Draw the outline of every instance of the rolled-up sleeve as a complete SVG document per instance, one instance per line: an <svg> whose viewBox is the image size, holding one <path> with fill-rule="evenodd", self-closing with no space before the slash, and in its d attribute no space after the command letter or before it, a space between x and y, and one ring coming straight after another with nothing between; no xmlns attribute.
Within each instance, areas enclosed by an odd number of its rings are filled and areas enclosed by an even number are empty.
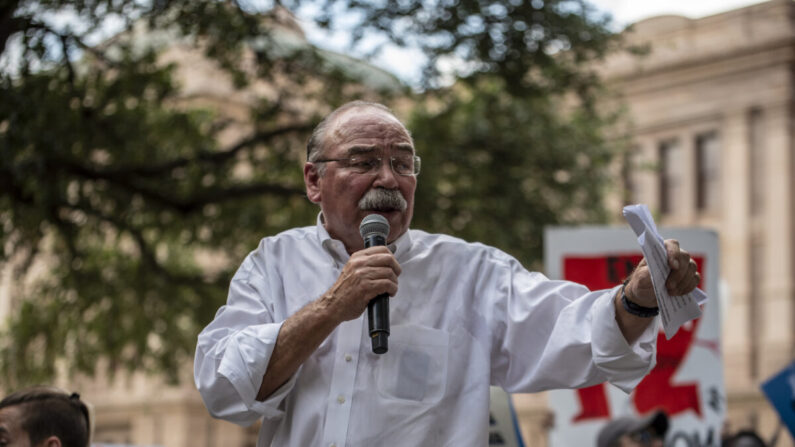
<svg viewBox="0 0 795 447"><path fill-rule="evenodd" d="M257 269L255 256L250 255L240 268L231 282L227 304L221 307L213 320L199 335L194 366L194 380L209 412L215 417L242 425L248 425L263 417L267 420L280 418L283 414L282 402L294 385L298 372L274 393L264 401L257 401L256 397L275 346L282 321L275 321L270 308L264 300L268 289L265 278Z"/></svg>
<svg viewBox="0 0 795 447"><path fill-rule="evenodd" d="M654 366L656 354L657 322L652 322L636 343L628 344L616 322L614 298L618 288L590 292L585 286L570 282L550 280L538 273L527 271L515 262L509 262L509 266L498 277L501 284L492 311L498 324L493 325L492 338L497 356L492 358L492 381L512 392L532 392L561 388L580 388L608 381L626 392L630 392Z"/></svg>
<svg viewBox="0 0 795 447"><path fill-rule="evenodd" d="M648 326L636 342L630 346L621 332L616 319L614 298L620 286L603 293L603 297L594 303L592 311L593 315L591 331L593 358L595 364L605 375L612 384L628 393L632 391L643 378L654 367L656 360L656 344L658 329L658 323L656 317Z"/></svg>

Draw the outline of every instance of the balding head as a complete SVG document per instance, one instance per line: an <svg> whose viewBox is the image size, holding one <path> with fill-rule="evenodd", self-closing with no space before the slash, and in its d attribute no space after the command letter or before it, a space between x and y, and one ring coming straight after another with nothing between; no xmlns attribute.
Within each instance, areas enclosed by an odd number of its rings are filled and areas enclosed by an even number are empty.
<svg viewBox="0 0 795 447"><path fill-rule="evenodd" d="M318 159L327 147L329 140L329 133L346 113L355 110L371 108L385 113L393 117L396 121L400 122L391 110L387 107L379 103L357 100L344 104L333 111L322 120L315 128L310 138L307 143L307 161L312 162Z"/></svg>

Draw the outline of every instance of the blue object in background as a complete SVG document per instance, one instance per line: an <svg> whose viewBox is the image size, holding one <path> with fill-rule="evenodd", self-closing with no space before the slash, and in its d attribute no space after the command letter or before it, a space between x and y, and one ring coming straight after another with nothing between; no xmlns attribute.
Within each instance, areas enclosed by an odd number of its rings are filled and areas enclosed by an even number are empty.
<svg viewBox="0 0 795 447"><path fill-rule="evenodd" d="M767 398L779 414L782 424L786 426L794 440L795 438L795 361L778 373L766 381L761 386L762 390Z"/></svg>
<svg viewBox="0 0 795 447"><path fill-rule="evenodd" d="M488 446L503 447L525 447L521 434L516 413L508 393L501 388L492 386L490 390L489 438L488 439Z"/></svg>

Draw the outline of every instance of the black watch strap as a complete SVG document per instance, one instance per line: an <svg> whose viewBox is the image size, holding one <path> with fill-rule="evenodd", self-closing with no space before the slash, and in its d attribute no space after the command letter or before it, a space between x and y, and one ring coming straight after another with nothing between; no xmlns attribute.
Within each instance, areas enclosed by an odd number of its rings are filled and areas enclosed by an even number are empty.
<svg viewBox="0 0 795 447"><path fill-rule="evenodd" d="M625 293L625 289L627 284L629 280L626 280L622 286L621 293L621 299L623 308L629 313L635 316L643 318L649 318L657 316L659 313L659 307L647 307L641 306L633 302L628 299Z"/></svg>

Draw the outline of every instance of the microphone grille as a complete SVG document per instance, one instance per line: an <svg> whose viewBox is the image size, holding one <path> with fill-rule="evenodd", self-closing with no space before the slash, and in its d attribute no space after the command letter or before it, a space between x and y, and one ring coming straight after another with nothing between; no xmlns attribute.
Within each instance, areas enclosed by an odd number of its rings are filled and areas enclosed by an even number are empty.
<svg viewBox="0 0 795 447"><path fill-rule="evenodd" d="M390 230L390 226L386 218L378 214L372 214L365 217L360 224L360 233L363 239L365 239L370 235L379 235L386 239Z"/></svg>

